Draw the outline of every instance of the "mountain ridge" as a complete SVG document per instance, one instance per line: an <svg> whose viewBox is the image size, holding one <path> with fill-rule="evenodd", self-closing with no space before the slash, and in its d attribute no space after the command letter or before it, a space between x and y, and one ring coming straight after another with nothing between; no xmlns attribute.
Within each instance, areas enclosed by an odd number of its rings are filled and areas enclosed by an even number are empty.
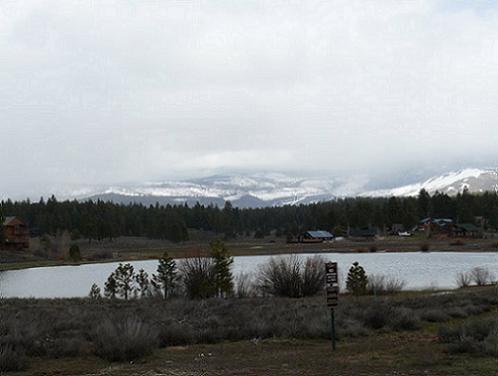
<svg viewBox="0 0 498 376"><path fill-rule="evenodd" d="M196 179L176 181L170 180L123 186L111 186L92 193L78 196L78 200L98 199L127 204L131 203L154 204L187 204L191 206L198 202L205 205L211 204L221 206L227 201L240 208L307 204L347 197L415 196L423 188L433 195L436 191L454 195L466 189L473 193L488 191L498 191L498 169L465 168L433 176L423 181L390 188L367 190L369 179L356 176L349 179L305 178L292 177L278 173L243 175L217 175Z"/></svg>

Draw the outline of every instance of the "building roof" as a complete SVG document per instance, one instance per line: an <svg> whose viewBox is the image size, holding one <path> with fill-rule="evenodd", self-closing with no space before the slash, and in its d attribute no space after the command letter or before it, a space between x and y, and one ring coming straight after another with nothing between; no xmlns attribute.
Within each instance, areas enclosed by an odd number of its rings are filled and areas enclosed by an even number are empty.
<svg viewBox="0 0 498 376"><path fill-rule="evenodd" d="M8 216L4 218L3 226L4 224L4 226L9 224L11 222L17 218L14 216Z"/></svg>
<svg viewBox="0 0 498 376"><path fill-rule="evenodd" d="M319 230L315 231L307 231L307 234L314 238L333 238L334 236L334 235L327 231Z"/></svg>
<svg viewBox="0 0 498 376"><path fill-rule="evenodd" d="M481 229L475 225L471 223L461 223L463 224L458 224L456 228L461 229L467 232L477 232L481 231Z"/></svg>

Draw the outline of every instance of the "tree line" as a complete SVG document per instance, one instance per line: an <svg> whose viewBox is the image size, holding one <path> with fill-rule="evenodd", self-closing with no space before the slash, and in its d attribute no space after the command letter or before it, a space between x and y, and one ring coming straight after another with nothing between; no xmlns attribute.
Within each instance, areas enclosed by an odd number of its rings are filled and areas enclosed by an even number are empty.
<svg viewBox="0 0 498 376"><path fill-rule="evenodd" d="M160 239L166 239L176 242L188 240L188 229L211 231L226 238L232 238L243 235L263 237L272 231L276 231L277 236L288 234L295 235L304 230L315 229L331 230L338 235L345 232L347 228L373 226L381 228L389 228L393 223L402 224L407 228L413 227L421 219L429 216L450 218L460 223L474 222L475 216L483 216L487 221L486 226L494 229L498 228L498 194L493 191L475 195L465 191L454 196L441 193L430 194L423 190L415 197L391 197L371 198L367 197L347 198L305 205L288 205L280 207L252 208L234 208L229 201L222 207L211 205L162 205L122 204L100 201L59 201L53 196L47 200L42 199L38 202L9 200L0 202L0 213L6 216L14 215L23 218L33 230L42 234L55 234L59 231L67 230L73 234L92 240L112 239L119 236L141 236Z"/></svg>

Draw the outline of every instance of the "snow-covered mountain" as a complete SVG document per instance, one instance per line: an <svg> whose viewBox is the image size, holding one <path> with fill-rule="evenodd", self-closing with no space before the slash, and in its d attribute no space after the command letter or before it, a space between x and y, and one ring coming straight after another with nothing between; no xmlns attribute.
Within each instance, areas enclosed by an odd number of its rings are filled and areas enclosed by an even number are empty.
<svg viewBox="0 0 498 376"><path fill-rule="evenodd" d="M153 182L138 185L114 186L106 188L92 194L78 195L77 199L100 199L123 203L138 202L146 204L165 203L173 204L186 203L192 205L196 203L223 205L227 200L237 207L257 207L302 204L331 200L339 196L351 196L362 190L366 182L365 177L356 177L349 179L331 179L297 178L278 173L266 173L264 174L213 176L194 180Z"/></svg>
<svg viewBox="0 0 498 376"><path fill-rule="evenodd" d="M498 169L482 169L468 168L457 171L450 172L439 176L432 177L422 182L402 186L390 189L383 189L366 192L359 194L362 196L372 196L376 197L385 196L416 196L422 188L432 194L436 191L450 195L454 195L466 189L472 193L479 193L487 191L498 191Z"/></svg>
<svg viewBox="0 0 498 376"><path fill-rule="evenodd" d="M432 193L438 191L452 195L462 191L466 188L471 192L498 191L498 170L469 168L432 177L421 182L391 188L371 190L367 189L372 180L362 176L356 176L345 179L315 178L297 178L278 173L264 174L214 176L192 180L152 182L134 185L114 186L92 190L87 187L71 197L81 199L100 199L123 203L139 202L145 204L178 204L187 203L192 206L197 202L222 206L227 201L231 201L234 206L243 207L258 207L303 204L331 200L338 197L357 196L370 197L391 196L415 196L423 188Z"/></svg>

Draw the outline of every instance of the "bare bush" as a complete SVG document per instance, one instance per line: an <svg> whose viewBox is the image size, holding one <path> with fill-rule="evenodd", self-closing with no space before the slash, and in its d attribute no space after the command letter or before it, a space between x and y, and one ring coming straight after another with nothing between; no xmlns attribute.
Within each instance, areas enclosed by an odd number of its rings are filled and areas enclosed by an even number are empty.
<svg viewBox="0 0 498 376"><path fill-rule="evenodd" d="M256 296L257 292L254 283L253 275L251 273L241 272L235 278L235 296L239 298L244 298Z"/></svg>
<svg viewBox="0 0 498 376"><path fill-rule="evenodd" d="M214 263L213 259L209 257L196 256L194 257L186 258L180 261L178 268L180 272L182 285L187 296L194 299L201 298L208 298L216 295L216 289Z"/></svg>
<svg viewBox="0 0 498 376"><path fill-rule="evenodd" d="M323 290L325 282L325 266L324 268L325 260L320 256L314 256L306 259L302 273L302 292L301 292L303 296L311 296L316 295L319 291Z"/></svg>
<svg viewBox="0 0 498 376"><path fill-rule="evenodd" d="M476 267L471 270L470 274L473 281L477 286L482 286L490 284L492 280L492 276L491 272L487 269L483 267Z"/></svg>
<svg viewBox="0 0 498 376"><path fill-rule="evenodd" d="M92 334L92 338L95 348L96 355L110 361L119 361L136 359L148 354L158 345L157 332L147 324L136 318L127 318L123 320L116 320L106 319L100 324Z"/></svg>
<svg viewBox="0 0 498 376"><path fill-rule="evenodd" d="M458 287L461 288L469 287L472 281L472 276L470 273L466 272L458 272L456 276L456 282Z"/></svg>
<svg viewBox="0 0 498 376"><path fill-rule="evenodd" d="M406 281L398 278L394 276L376 275L371 275L368 277L367 290L367 294L378 295L394 294L403 290L406 285Z"/></svg>
<svg viewBox="0 0 498 376"><path fill-rule="evenodd" d="M261 267L258 277L258 284L263 293L276 296L297 297L301 297L301 279L300 272L302 265L302 259L295 255L288 256L275 258L273 256L267 263Z"/></svg>
<svg viewBox="0 0 498 376"><path fill-rule="evenodd" d="M294 297L310 296L315 295L324 288L325 278L325 270L324 265L325 261L321 256L316 256L308 258L303 263L303 259L296 255L284 256L286 257L271 258L268 263L262 266L258 276L258 284L263 293L277 296Z"/></svg>

